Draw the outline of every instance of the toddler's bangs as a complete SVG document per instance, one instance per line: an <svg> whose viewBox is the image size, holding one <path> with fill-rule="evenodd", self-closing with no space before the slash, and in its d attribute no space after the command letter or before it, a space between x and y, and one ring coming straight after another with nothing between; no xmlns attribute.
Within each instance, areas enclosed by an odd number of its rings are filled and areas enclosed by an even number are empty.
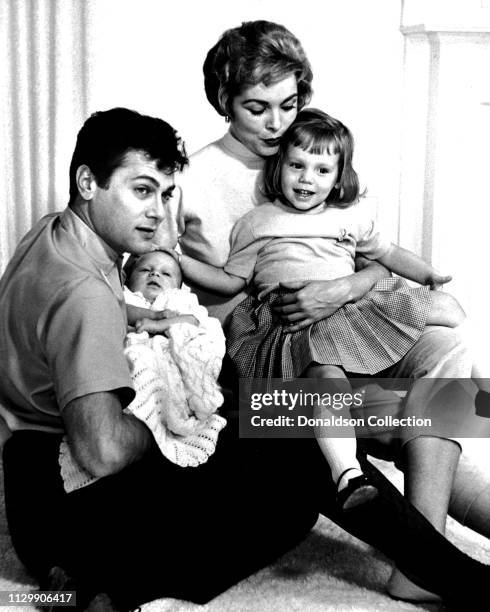
<svg viewBox="0 0 490 612"><path fill-rule="evenodd" d="M341 145L337 135L333 132L327 131L323 128L318 130L312 130L297 133L290 144L294 146L297 146L312 154L322 154L326 153L332 155L341 153Z"/></svg>

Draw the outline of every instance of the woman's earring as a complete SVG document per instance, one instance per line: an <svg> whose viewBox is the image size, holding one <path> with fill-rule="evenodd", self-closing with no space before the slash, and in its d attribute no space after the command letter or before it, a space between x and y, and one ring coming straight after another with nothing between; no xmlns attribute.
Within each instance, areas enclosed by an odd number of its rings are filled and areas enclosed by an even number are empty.
<svg viewBox="0 0 490 612"><path fill-rule="evenodd" d="M340 184L339 184L335 186L338 189L339 193L339 198L343 198L344 194L344 190L342 185Z"/></svg>
<svg viewBox="0 0 490 612"><path fill-rule="evenodd" d="M225 121L226 123L230 123L230 116L228 115L225 116Z"/></svg>

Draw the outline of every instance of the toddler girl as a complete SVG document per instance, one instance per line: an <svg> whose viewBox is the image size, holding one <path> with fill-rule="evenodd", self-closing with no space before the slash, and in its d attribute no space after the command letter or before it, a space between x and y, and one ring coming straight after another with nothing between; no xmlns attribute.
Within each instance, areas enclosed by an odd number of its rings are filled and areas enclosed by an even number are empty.
<svg viewBox="0 0 490 612"><path fill-rule="evenodd" d="M232 296L249 283L253 283L254 293L238 305L232 314L226 346L241 378L292 378L296 377L329 378L337 391L349 392L350 387L345 373L375 374L398 362L416 342L427 324L454 327L462 322L464 314L457 301L448 294L428 290L449 281L451 277L441 275L416 255L389 242L381 233L368 207L359 201L359 182L352 165L353 139L349 130L339 121L317 109L304 109L283 137L278 154L269 160L265 172L265 190L272 202L259 206L240 219L232 230L230 256L223 270L182 255L181 263L184 276L207 290ZM359 301L347 304L328 317L289 335L273 310L274 304L281 291L281 283L302 280L330 280L354 273L354 260L356 253L377 260L390 270L425 286L412 287L400 278L383 279ZM316 437L337 483L339 505L345 510L371 499L378 493L364 475L356 458L355 434L353 428L348 438Z"/></svg>

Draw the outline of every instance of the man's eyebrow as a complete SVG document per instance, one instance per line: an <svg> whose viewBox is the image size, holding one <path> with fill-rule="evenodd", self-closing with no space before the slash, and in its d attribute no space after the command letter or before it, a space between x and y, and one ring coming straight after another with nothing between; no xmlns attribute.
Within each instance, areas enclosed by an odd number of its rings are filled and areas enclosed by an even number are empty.
<svg viewBox="0 0 490 612"><path fill-rule="evenodd" d="M159 182L153 177L150 175L141 174L143 175L138 175L130 178L132 181L143 180L147 180L157 187L159 186Z"/></svg>

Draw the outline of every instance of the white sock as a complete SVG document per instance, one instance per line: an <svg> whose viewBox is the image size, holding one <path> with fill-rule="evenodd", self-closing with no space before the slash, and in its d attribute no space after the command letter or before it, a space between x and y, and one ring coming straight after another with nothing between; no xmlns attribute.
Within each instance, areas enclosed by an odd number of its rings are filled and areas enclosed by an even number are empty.
<svg viewBox="0 0 490 612"><path fill-rule="evenodd" d="M339 484L339 490L345 487L349 479L356 476L359 476L362 471L359 463L356 457L357 443L354 433L351 437L339 438L324 438L321 445L322 451L331 469L333 483L337 483L342 474L347 470L350 470L342 477L342 481Z"/></svg>

